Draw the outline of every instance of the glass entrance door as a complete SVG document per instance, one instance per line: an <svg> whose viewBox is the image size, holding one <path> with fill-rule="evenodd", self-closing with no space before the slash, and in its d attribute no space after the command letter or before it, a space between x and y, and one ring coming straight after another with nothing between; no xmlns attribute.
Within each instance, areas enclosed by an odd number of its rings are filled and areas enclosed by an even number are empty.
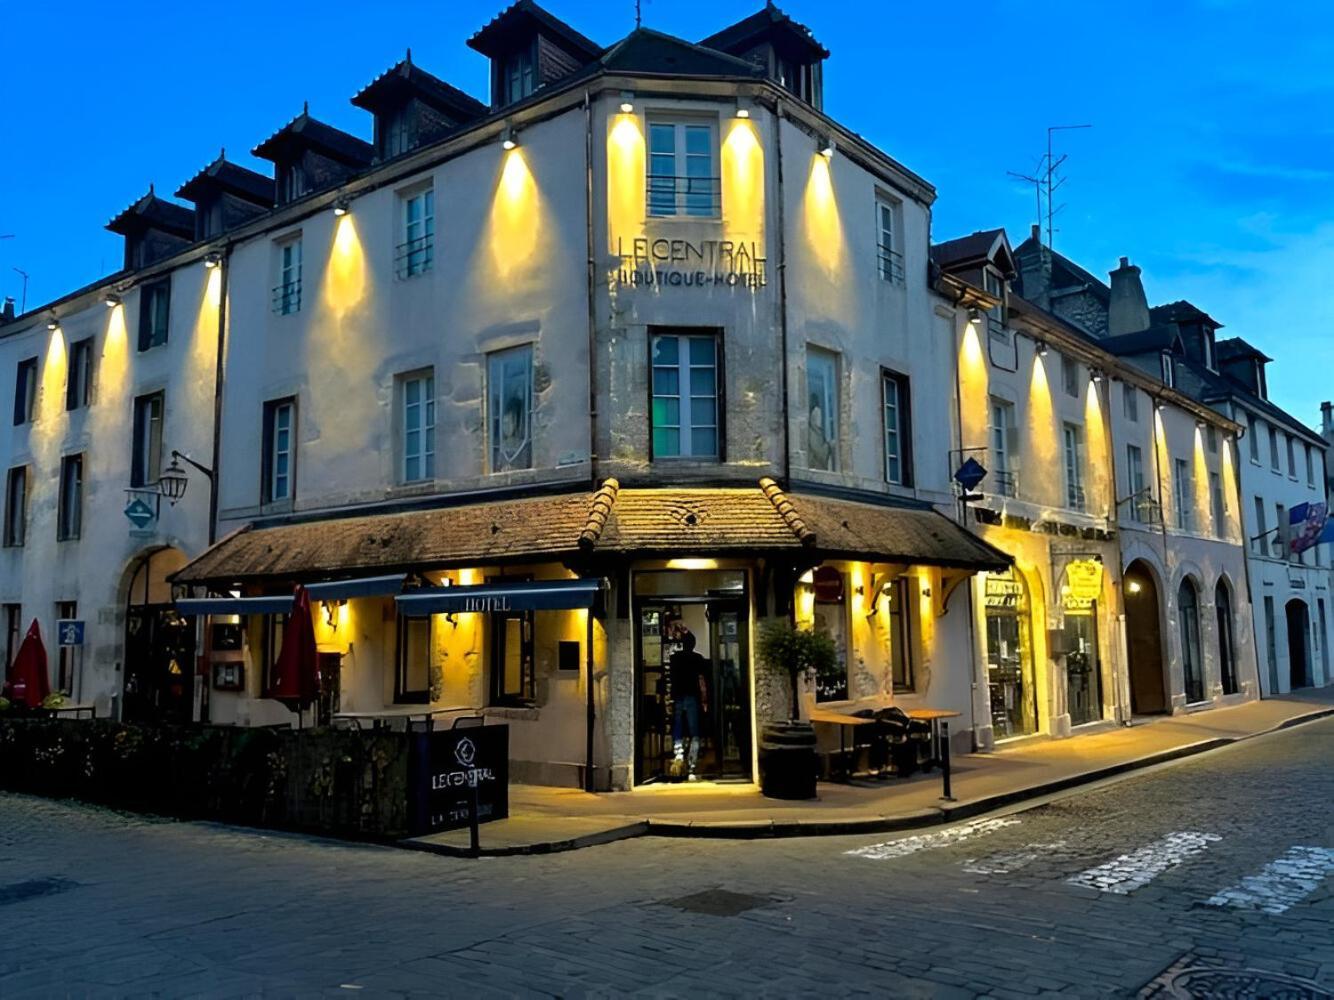
<svg viewBox="0 0 1334 1000"><path fill-rule="evenodd" d="M195 634L194 619L180 616L172 605L131 605L126 612L126 665L125 669L123 719L135 722L190 722L193 717L193 684L195 669Z"/></svg>
<svg viewBox="0 0 1334 1000"><path fill-rule="evenodd" d="M1091 610L1066 610L1064 628L1067 653L1066 658L1068 708L1072 725L1080 725L1102 719L1101 693L1096 630L1096 604Z"/></svg>

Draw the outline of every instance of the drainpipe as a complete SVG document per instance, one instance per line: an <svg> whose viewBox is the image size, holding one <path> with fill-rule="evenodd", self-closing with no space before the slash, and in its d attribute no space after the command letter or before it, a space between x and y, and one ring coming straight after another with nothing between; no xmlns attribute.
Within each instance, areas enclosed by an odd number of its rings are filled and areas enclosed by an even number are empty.
<svg viewBox="0 0 1334 1000"><path fill-rule="evenodd" d="M595 792L594 757L595 722L596 718L595 699L594 617L593 608L589 607L586 612L586 687L587 691L586 706L587 723L586 736L586 760L584 776L585 791L591 793Z"/></svg>
<svg viewBox="0 0 1334 1000"><path fill-rule="evenodd" d="M776 101L774 111L777 167L777 186L779 297L780 346L782 357L781 374L782 438L783 446L782 477L785 489L791 487L789 388L789 375L786 262L785 194L783 162L782 135L783 106L781 101Z"/></svg>
<svg viewBox="0 0 1334 1000"><path fill-rule="evenodd" d="M213 414L211 461L212 475L209 480L210 484L209 518L207 533L208 543L211 548L216 539L219 499L220 445L222 414L222 400L225 376L226 318L230 264L232 246L229 242L224 248L220 269L220 278Z"/></svg>
<svg viewBox="0 0 1334 1000"><path fill-rule="evenodd" d="M587 266L588 359L589 399L589 456L591 488L595 491L599 487L597 454L596 311L595 301L596 287L596 264L594 240L593 199L593 140L591 98L586 89L584 99L586 133L585 138L585 171ZM591 767L591 743L592 737L590 728L590 756L589 763ZM590 714L592 711L592 696L590 691Z"/></svg>

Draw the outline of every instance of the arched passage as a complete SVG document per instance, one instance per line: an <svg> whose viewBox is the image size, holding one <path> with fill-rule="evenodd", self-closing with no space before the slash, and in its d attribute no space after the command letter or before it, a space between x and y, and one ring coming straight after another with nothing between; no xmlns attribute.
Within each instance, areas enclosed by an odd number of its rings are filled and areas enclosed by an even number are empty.
<svg viewBox="0 0 1334 1000"><path fill-rule="evenodd" d="M1306 603L1298 598L1288 602L1285 608L1286 615L1290 677L1290 691L1311 685L1309 645L1309 615Z"/></svg>
<svg viewBox="0 0 1334 1000"><path fill-rule="evenodd" d="M178 549L163 547L142 552L135 556L126 571L123 583L125 606L125 632L122 718L127 721L142 722L154 721L189 722L194 716L195 619L179 616L173 604L168 575L181 568L189 559Z"/></svg>
<svg viewBox="0 0 1334 1000"><path fill-rule="evenodd" d="M1157 585L1152 571L1144 562L1136 560L1124 571L1122 583L1125 609L1132 710L1135 714L1165 713L1169 707L1165 678L1161 630L1161 608Z"/></svg>
<svg viewBox="0 0 1334 1000"><path fill-rule="evenodd" d="M1220 578L1215 586L1215 606L1220 677L1223 693L1227 695L1234 694L1238 691L1231 591L1224 579Z"/></svg>
<svg viewBox="0 0 1334 1000"><path fill-rule="evenodd" d="M1200 597L1194 581L1191 577L1184 577L1181 582L1178 591L1178 606L1184 691L1187 703L1196 703L1204 700L1204 684L1200 621Z"/></svg>

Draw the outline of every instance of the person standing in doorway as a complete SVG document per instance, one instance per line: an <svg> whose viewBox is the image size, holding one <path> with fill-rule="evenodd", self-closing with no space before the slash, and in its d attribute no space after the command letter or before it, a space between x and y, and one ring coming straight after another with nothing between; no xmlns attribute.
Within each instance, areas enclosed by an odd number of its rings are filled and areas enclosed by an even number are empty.
<svg viewBox="0 0 1334 1000"><path fill-rule="evenodd" d="M709 661L696 651L696 638L692 632L686 630L681 637L681 648L672 654L669 661L670 680L673 703L674 774L684 768L690 781L698 780L697 771L701 730L701 716L709 710Z"/></svg>

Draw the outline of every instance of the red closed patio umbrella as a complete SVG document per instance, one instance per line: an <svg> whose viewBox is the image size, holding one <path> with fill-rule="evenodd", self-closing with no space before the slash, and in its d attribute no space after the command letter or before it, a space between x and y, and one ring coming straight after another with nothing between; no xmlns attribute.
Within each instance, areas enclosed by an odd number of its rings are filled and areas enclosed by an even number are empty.
<svg viewBox="0 0 1334 1000"><path fill-rule="evenodd" d="M291 710L299 713L312 704L319 695L321 683L318 658L309 598L305 588L297 585L294 595L292 612L284 632L282 648L273 669L273 682L267 694L269 698L280 701Z"/></svg>
<svg viewBox="0 0 1334 1000"><path fill-rule="evenodd" d="M23 704L30 708L38 708L50 693L47 656L41 637L38 621L34 618L12 663L8 667L3 692L11 701Z"/></svg>

